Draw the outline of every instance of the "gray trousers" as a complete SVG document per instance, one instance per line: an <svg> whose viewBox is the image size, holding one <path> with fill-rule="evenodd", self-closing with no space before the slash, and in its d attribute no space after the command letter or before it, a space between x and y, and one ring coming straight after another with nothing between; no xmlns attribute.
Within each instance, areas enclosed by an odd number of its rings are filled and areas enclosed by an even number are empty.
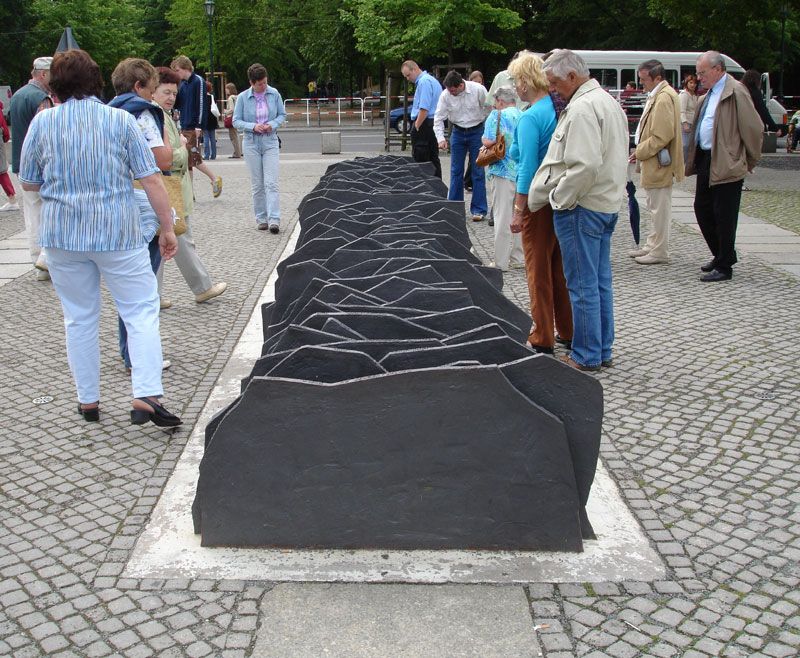
<svg viewBox="0 0 800 658"><path fill-rule="evenodd" d="M212 280L207 270L196 251L195 243L193 239L190 218L186 216L187 232L177 237L178 249L173 259L177 265L181 274L192 292L196 295L204 292L212 287ZM162 294L163 271L165 263L163 259L157 275L159 295Z"/></svg>

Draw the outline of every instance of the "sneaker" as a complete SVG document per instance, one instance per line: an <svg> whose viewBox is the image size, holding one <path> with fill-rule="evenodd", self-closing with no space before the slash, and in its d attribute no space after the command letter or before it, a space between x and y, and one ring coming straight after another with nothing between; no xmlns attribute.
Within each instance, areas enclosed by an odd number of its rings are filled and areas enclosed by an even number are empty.
<svg viewBox="0 0 800 658"><path fill-rule="evenodd" d="M633 260L642 265L669 264L669 258L662 258L655 256L651 254L645 254L645 255L637 257Z"/></svg>
<svg viewBox="0 0 800 658"><path fill-rule="evenodd" d="M34 265L36 269L41 271L48 272L49 270L45 260L40 255L39 257Z"/></svg>
<svg viewBox="0 0 800 658"><path fill-rule="evenodd" d="M20 211L20 207L18 203L7 202L7 203L0 207L0 212Z"/></svg>
<svg viewBox="0 0 800 658"><path fill-rule="evenodd" d="M640 248L633 250L629 251L628 254L631 258L635 258L643 256L649 254L650 250L645 248Z"/></svg>
<svg viewBox="0 0 800 658"><path fill-rule="evenodd" d="M272 224L269 224L269 231L273 234L278 234L279 232L279 224L274 223L270 223Z"/></svg>
<svg viewBox="0 0 800 658"><path fill-rule="evenodd" d="M164 359L162 362L162 370L166 370L170 368L172 364L170 360Z"/></svg>
<svg viewBox="0 0 800 658"><path fill-rule="evenodd" d="M222 192L223 182L221 177L217 176L216 180L212 184L212 193L214 198L218 198Z"/></svg>
<svg viewBox="0 0 800 658"><path fill-rule="evenodd" d="M471 216L471 220L474 222L480 222L484 220L484 216L476 214Z"/></svg>
<svg viewBox="0 0 800 658"><path fill-rule="evenodd" d="M161 298L160 301L160 309L166 309L170 308L173 304L171 300L165 298Z"/></svg>
<svg viewBox="0 0 800 658"><path fill-rule="evenodd" d="M35 277L37 281L49 281L51 278L49 272L44 270L36 270L36 275Z"/></svg>
<svg viewBox="0 0 800 658"><path fill-rule="evenodd" d="M580 364L573 360L570 355L564 355L559 360L563 363L577 370L592 372L601 370L601 365L592 366Z"/></svg>
<svg viewBox="0 0 800 658"><path fill-rule="evenodd" d="M227 282L220 282L213 285L207 290L202 293L196 295L195 298L197 303L203 303L224 293L227 288Z"/></svg>

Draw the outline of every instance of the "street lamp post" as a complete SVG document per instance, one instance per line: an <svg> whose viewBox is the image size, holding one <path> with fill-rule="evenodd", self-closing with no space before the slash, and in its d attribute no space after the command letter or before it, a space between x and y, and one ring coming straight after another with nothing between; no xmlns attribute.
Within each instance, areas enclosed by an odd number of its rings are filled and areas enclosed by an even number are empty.
<svg viewBox="0 0 800 658"><path fill-rule="evenodd" d="M205 0L204 3L205 12L208 20L209 54L209 63L210 79L213 86L214 83L214 69L213 46L213 18L215 10L215 0Z"/></svg>

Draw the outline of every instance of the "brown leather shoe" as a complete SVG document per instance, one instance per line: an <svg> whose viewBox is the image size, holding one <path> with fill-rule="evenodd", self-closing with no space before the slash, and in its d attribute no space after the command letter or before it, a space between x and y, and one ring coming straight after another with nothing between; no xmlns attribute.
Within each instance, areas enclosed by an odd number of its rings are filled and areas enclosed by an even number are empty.
<svg viewBox="0 0 800 658"><path fill-rule="evenodd" d="M578 363L572 359L570 355L564 355L559 360L563 363L575 369L582 371L590 371L592 372L601 370L601 365L593 366L583 365Z"/></svg>

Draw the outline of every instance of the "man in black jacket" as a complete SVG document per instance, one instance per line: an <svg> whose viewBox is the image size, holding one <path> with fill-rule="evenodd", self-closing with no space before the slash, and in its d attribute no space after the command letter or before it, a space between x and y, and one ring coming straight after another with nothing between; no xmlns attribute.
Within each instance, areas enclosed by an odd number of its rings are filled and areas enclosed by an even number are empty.
<svg viewBox="0 0 800 658"><path fill-rule="evenodd" d="M187 148L189 152L189 170L191 176L195 167L210 179L214 198L219 197L222 190L222 178L214 175L210 169L203 161L200 149L202 131L209 111L208 104L205 100L205 83L201 77L194 72L194 68L190 59L183 55L179 55L172 61L170 68L177 73L182 80L176 102L176 107L180 114L181 133L187 138Z"/></svg>

